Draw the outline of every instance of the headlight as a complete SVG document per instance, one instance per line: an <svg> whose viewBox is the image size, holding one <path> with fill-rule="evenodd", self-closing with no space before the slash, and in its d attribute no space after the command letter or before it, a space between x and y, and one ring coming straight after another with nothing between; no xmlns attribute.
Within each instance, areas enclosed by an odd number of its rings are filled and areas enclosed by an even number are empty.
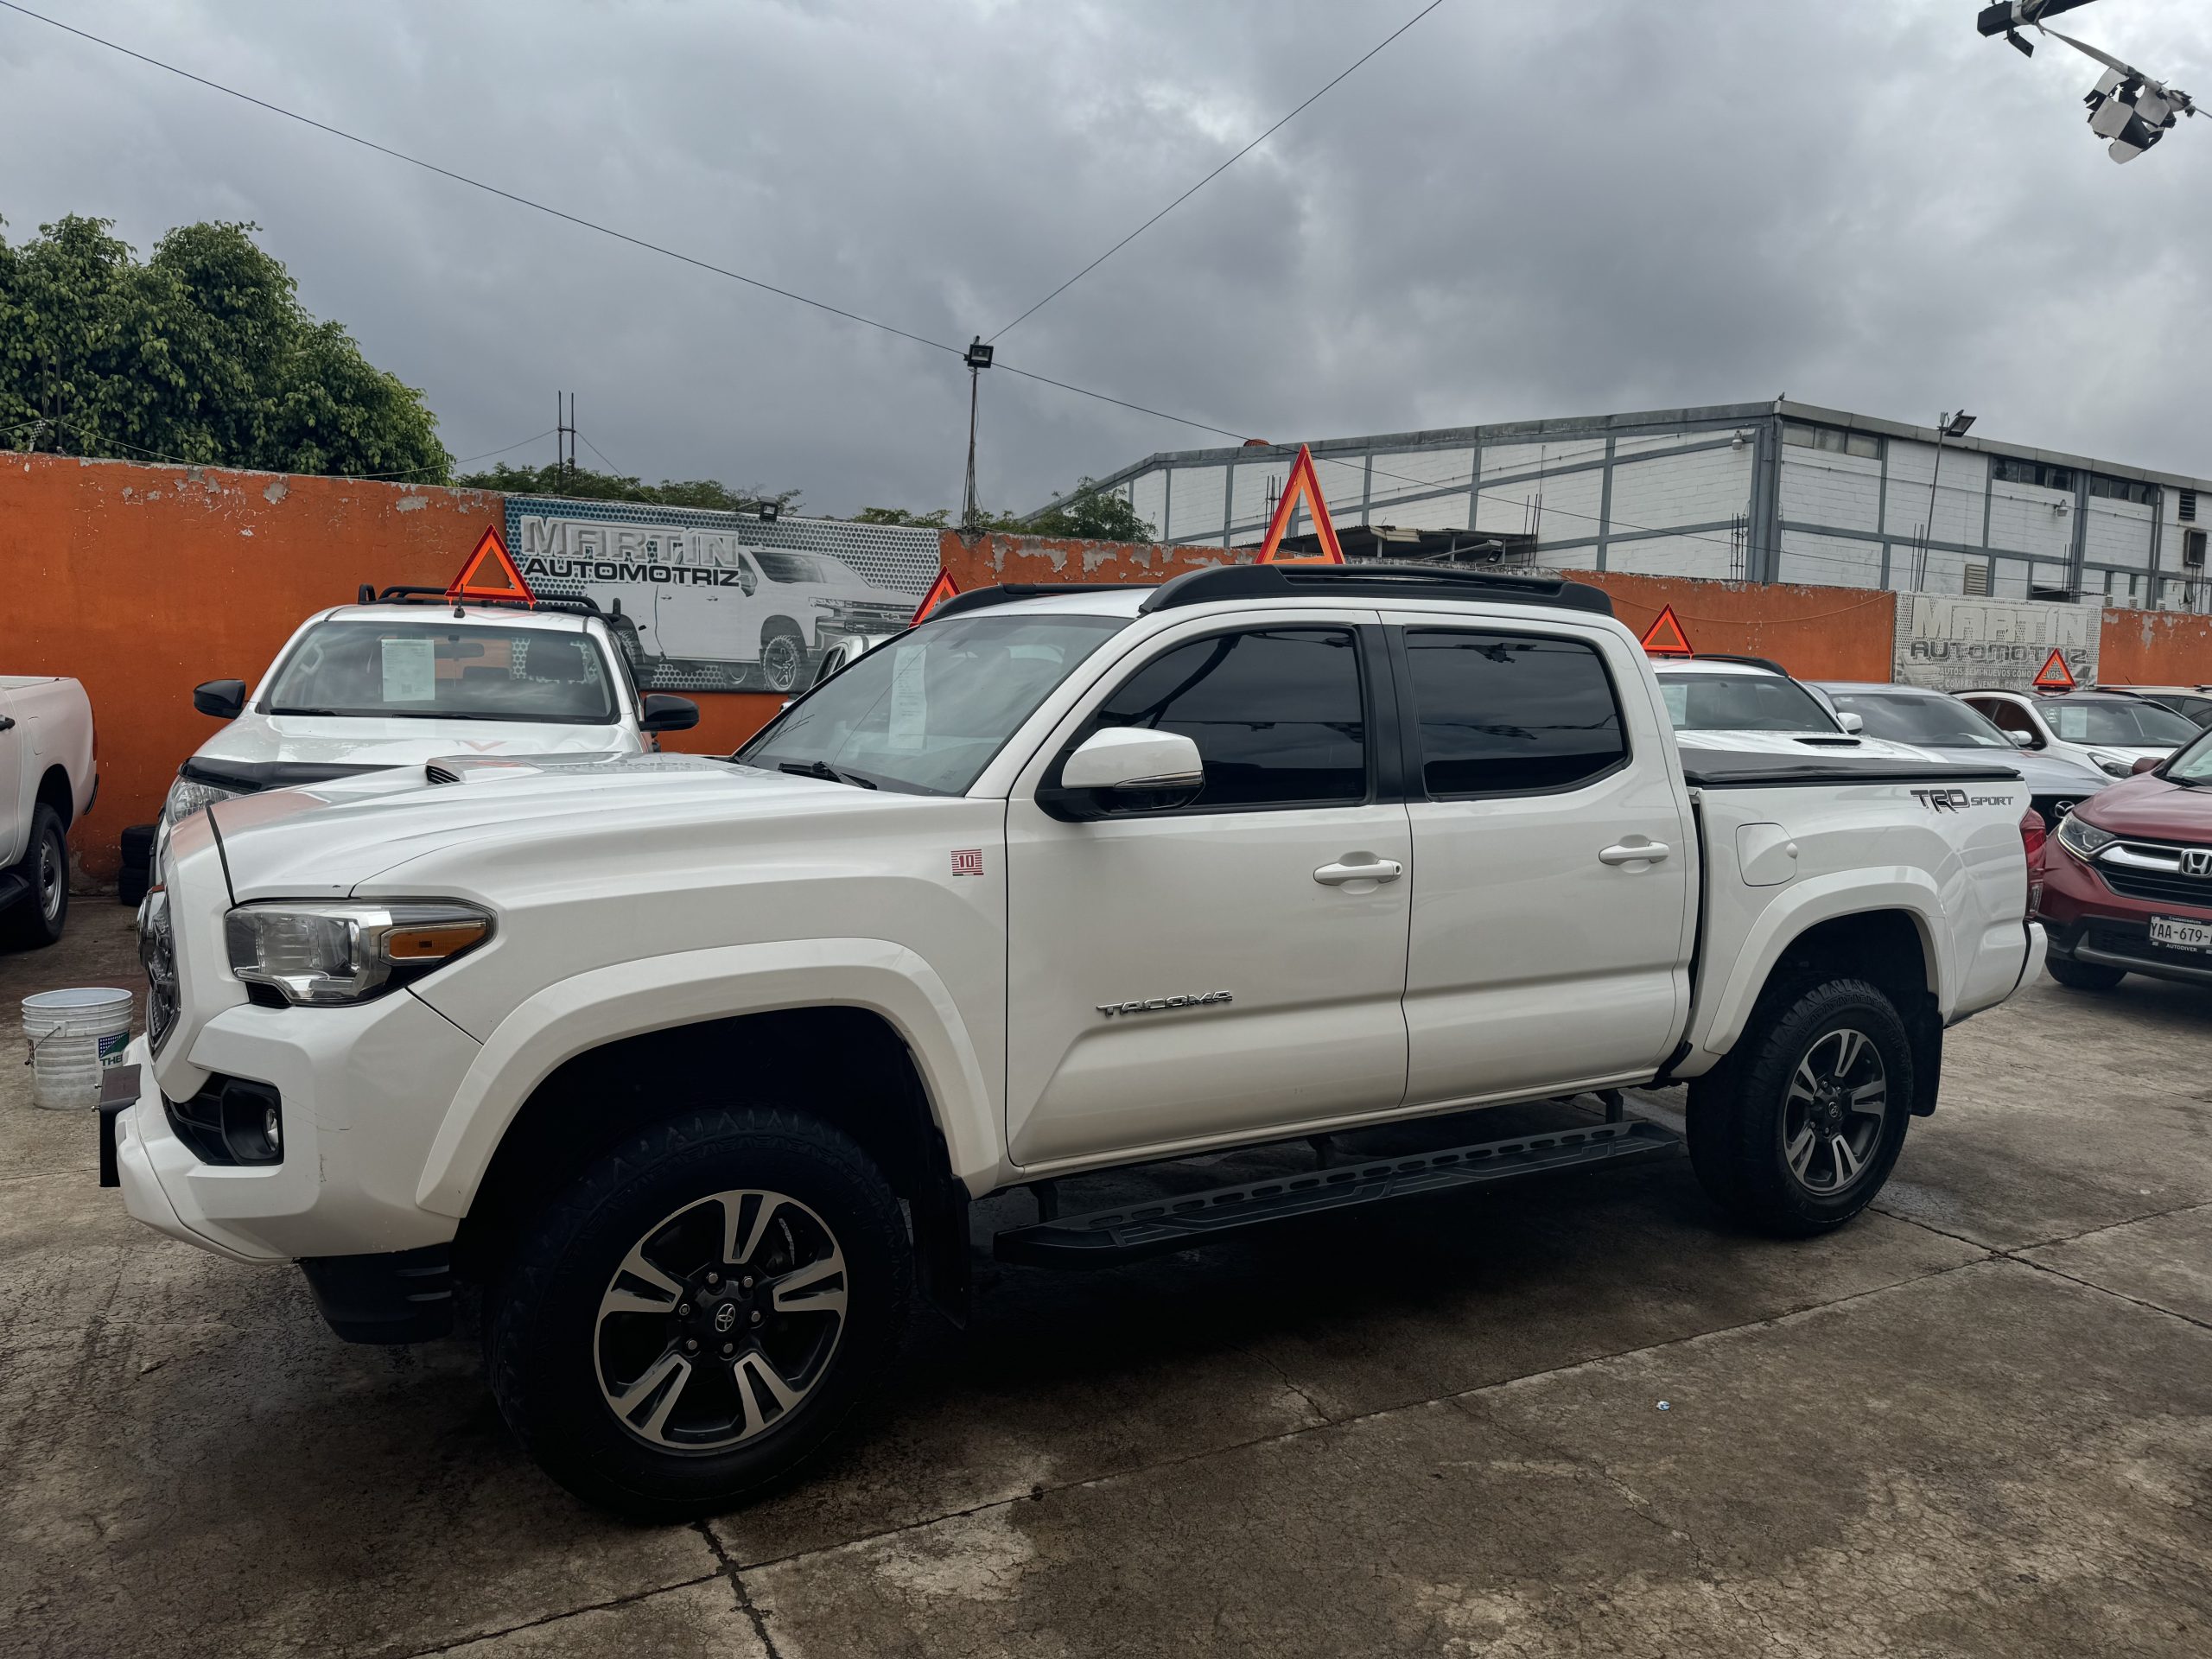
<svg viewBox="0 0 2212 1659"><path fill-rule="evenodd" d="M162 817L168 823L177 823L219 801L236 798L248 791L229 788L180 776L172 785L165 802Z"/></svg>
<svg viewBox="0 0 2212 1659"><path fill-rule="evenodd" d="M2119 838L2114 835L2085 822L2077 810L2066 815L2061 821L2056 835L2061 844L2082 859L2088 860Z"/></svg>
<svg viewBox="0 0 2212 1659"><path fill-rule="evenodd" d="M2130 763L2100 756L2095 758L2095 763L2101 771L2113 777L2123 779L2132 776L2132 766Z"/></svg>
<svg viewBox="0 0 2212 1659"><path fill-rule="evenodd" d="M346 1005L368 1000L427 974L483 943L493 933L490 914L472 906L450 901L388 904L361 902L252 904L229 912L225 931L232 971L248 985L269 987L292 1005Z"/></svg>

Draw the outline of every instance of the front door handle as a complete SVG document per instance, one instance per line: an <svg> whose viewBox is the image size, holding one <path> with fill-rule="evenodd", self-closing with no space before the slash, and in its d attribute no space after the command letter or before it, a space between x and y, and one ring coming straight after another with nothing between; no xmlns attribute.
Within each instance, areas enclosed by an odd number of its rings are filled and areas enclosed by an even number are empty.
<svg viewBox="0 0 2212 1659"><path fill-rule="evenodd" d="M13 717L0 716L0 732L4 732L13 728L17 724Z"/></svg>
<svg viewBox="0 0 2212 1659"><path fill-rule="evenodd" d="M1645 842L1637 844L1617 844L1603 849L1598 855L1600 861L1609 866L1621 866L1638 861L1659 862L1669 856L1671 849L1667 844L1652 842Z"/></svg>
<svg viewBox="0 0 2212 1659"><path fill-rule="evenodd" d="M1344 860L1324 865L1313 872L1313 880L1321 885L1339 887L1356 882L1382 883L1397 880L1403 874L1403 865L1396 861L1379 858L1369 854L1348 854Z"/></svg>

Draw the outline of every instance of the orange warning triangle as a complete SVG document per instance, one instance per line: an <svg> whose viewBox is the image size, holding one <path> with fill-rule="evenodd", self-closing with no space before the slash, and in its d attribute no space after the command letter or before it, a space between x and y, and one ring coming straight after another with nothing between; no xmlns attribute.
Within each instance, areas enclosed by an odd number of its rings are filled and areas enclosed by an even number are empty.
<svg viewBox="0 0 2212 1659"><path fill-rule="evenodd" d="M1257 561L1261 563L1323 563L1342 564L1346 562L1325 504L1308 447L1301 444L1283 493L1278 501ZM1322 551L1318 558L1283 558L1279 556L1281 543L1295 506L1302 499L1313 516Z"/></svg>
<svg viewBox="0 0 2212 1659"><path fill-rule="evenodd" d="M1693 657L1694 653L1685 631L1669 603L1642 637L1641 644L1649 655L1657 657Z"/></svg>
<svg viewBox="0 0 2212 1659"><path fill-rule="evenodd" d="M447 592L454 599L533 601L534 596L511 556L498 528L488 526Z"/></svg>
<svg viewBox="0 0 2212 1659"><path fill-rule="evenodd" d="M944 601L957 595L960 591L948 572L942 570L911 618L909 626L917 626L925 620Z"/></svg>
<svg viewBox="0 0 2212 1659"><path fill-rule="evenodd" d="M2032 683L2036 689L2051 690L2070 690L2076 687L2076 680L2063 658L2061 649L2054 648Z"/></svg>

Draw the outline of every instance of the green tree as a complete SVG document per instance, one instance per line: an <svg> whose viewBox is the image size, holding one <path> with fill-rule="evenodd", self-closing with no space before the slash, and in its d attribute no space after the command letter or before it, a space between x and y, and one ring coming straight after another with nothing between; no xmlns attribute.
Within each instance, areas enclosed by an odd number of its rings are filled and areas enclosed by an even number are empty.
<svg viewBox="0 0 2212 1659"><path fill-rule="evenodd" d="M986 512L979 514L976 528L988 531L1065 538L1136 543L1156 540L1155 526L1138 515L1131 503L1121 495L1099 488L1094 480L1085 477L1065 497L1056 496L1052 505L1027 516ZM901 508L870 506L854 515L853 522L943 529L949 526L950 514L942 508L923 515Z"/></svg>
<svg viewBox="0 0 2212 1659"><path fill-rule="evenodd" d="M290 273L254 241L252 223L200 223L170 230L145 262L111 232L111 221L73 216L41 227L39 238L13 247L0 235L0 447L90 456L147 458L299 473L397 476L442 483L452 465L421 392L370 364L341 324L317 321L300 304Z"/></svg>
<svg viewBox="0 0 2212 1659"><path fill-rule="evenodd" d="M517 467L502 462L486 471L464 474L453 480L456 486L496 490L516 494L531 494L737 512L754 512L767 504L786 512L798 505L802 492L793 488L773 493L757 487L737 491L713 479L645 484L640 478L576 467Z"/></svg>

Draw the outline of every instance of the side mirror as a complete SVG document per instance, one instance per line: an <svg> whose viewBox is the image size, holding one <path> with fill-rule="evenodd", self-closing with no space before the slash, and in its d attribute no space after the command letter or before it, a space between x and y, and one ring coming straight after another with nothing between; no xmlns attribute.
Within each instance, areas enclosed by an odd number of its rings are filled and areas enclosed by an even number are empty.
<svg viewBox="0 0 2212 1659"><path fill-rule="evenodd" d="M640 729L648 733L672 732L692 728L699 723L699 710L696 703L687 698L664 694L650 694L643 699Z"/></svg>
<svg viewBox="0 0 2212 1659"><path fill-rule="evenodd" d="M2137 759L2132 765L2130 775L2138 775L2154 770L2163 764L2166 757L2154 756L2143 756Z"/></svg>
<svg viewBox="0 0 2212 1659"><path fill-rule="evenodd" d="M224 720L236 719L243 710L246 695L245 683L238 678L209 681L195 687L192 695L194 709L204 715Z"/></svg>
<svg viewBox="0 0 2212 1659"><path fill-rule="evenodd" d="M2006 728L2006 734L2015 747L2024 750L2035 747L2035 739L2032 734L2023 730Z"/></svg>
<svg viewBox="0 0 2212 1659"><path fill-rule="evenodd" d="M1059 784L1039 791L1039 804L1053 817L1078 822L1124 811L1161 810L1189 804L1205 785L1203 762L1195 742L1183 734L1138 728L1112 728L1096 732L1068 755L1061 766Z"/></svg>
<svg viewBox="0 0 2212 1659"><path fill-rule="evenodd" d="M1865 722L1862 716L1856 713L1847 711L1838 711L1837 718L1844 733L1853 735L1863 733Z"/></svg>

